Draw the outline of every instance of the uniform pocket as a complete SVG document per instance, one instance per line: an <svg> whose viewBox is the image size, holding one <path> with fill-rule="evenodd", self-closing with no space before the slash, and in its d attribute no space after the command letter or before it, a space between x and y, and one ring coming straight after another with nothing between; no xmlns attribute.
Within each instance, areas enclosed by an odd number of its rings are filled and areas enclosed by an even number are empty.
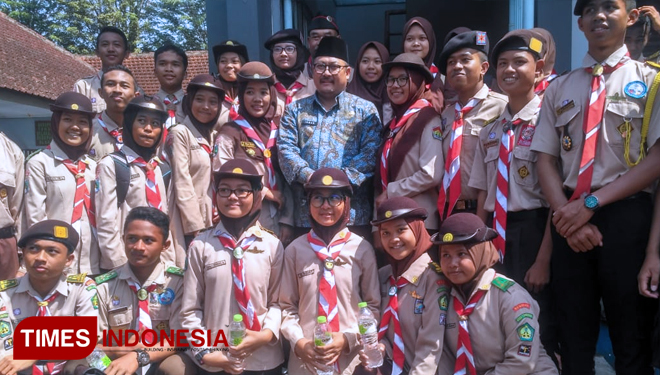
<svg viewBox="0 0 660 375"><path fill-rule="evenodd" d="M108 323L111 329L116 330L124 330L129 329L132 322L134 318L133 307L131 306L125 306L119 308L108 311Z"/></svg>
<svg viewBox="0 0 660 375"><path fill-rule="evenodd" d="M604 131L603 138L612 146L619 148L623 147L628 131L631 135L631 147L638 149L641 139L641 131L643 119L643 111L637 103L631 102L612 102L608 104L605 113L605 127L600 130Z"/></svg>
<svg viewBox="0 0 660 375"><path fill-rule="evenodd" d="M537 159L537 153L533 151L528 147L515 147L513 151L513 157L511 163L511 172L514 176L514 180L520 185L527 186L534 186L538 181L538 175L534 170Z"/></svg>

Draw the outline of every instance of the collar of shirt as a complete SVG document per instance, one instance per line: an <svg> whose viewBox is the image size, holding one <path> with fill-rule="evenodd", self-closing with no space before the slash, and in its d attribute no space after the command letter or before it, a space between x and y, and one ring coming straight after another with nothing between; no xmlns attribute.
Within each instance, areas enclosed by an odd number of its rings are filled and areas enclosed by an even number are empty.
<svg viewBox="0 0 660 375"><path fill-rule="evenodd" d="M328 113L336 109L336 108L340 108L343 100L345 96L345 90L339 93L335 98L335 104L330 110L326 111L322 104L319 101L317 93L315 91L314 98L314 102L318 107L320 109L326 113Z"/></svg>
<svg viewBox="0 0 660 375"><path fill-rule="evenodd" d="M506 120L514 121L520 119L525 122L531 121L538 112L539 107L541 100L539 96L535 95L533 99L529 102L517 113L513 115L509 112L509 105L506 106L502 116Z"/></svg>
<svg viewBox="0 0 660 375"><path fill-rule="evenodd" d="M122 128L117 124L116 124L114 120L108 115L106 111L103 111L101 115L99 115L99 117L103 122L106 126L108 131L110 131Z"/></svg>
<svg viewBox="0 0 660 375"><path fill-rule="evenodd" d="M262 229L260 229L261 226L258 221L255 224L242 233L240 237L236 240L239 242L243 239L251 236L252 235L256 236L258 239L262 239L264 235ZM225 232L229 233L228 232L221 220L215 228L214 232L214 236L216 237Z"/></svg>
<svg viewBox="0 0 660 375"><path fill-rule="evenodd" d="M23 293L28 292L30 295L42 297L32 286L29 279L29 275L27 274L19 279L19 283L16 289L16 293ZM62 274L57 284L54 289L49 292L46 297L52 295L54 291L57 291L60 295L64 296L68 296L68 288L66 280L66 275Z"/></svg>
<svg viewBox="0 0 660 375"><path fill-rule="evenodd" d="M186 116L185 121L184 119L184 124L191 133L198 143L203 144L210 146L209 142L205 139L193 124L189 116ZM214 139L214 133L216 132L212 132L212 139Z"/></svg>
<svg viewBox="0 0 660 375"><path fill-rule="evenodd" d="M430 256L426 253L424 253L409 266L407 270L405 270L401 276L407 280L414 285L418 285L422 274L430 266L428 266L431 261Z"/></svg>
<svg viewBox="0 0 660 375"><path fill-rule="evenodd" d="M96 75L95 77L99 80L99 84L101 82L103 74L103 71L101 70L99 70Z"/></svg>
<svg viewBox="0 0 660 375"><path fill-rule="evenodd" d="M628 52L627 46L624 43L623 45L603 61L602 64L607 65L611 67L615 67ZM583 59L582 67L585 68L591 67L599 62L594 59L588 52Z"/></svg>
<svg viewBox="0 0 660 375"><path fill-rule="evenodd" d="M165 277L164 272L165 267L162 261L157 264L157 265L152 272L144 284L140 284L138 279L133 272L131 268L129 262L125 264L118 269L118 279L128 281L132 281L143 286L148 286L154 284L160 285L164 285L165 281Z"/></svg>
<svg viewBox="0 0 660 375"><path fill-rule="evenodd" d="M126 157L128 163L131 163L140 157L136 152L129 147L128 147L124 145L121 150L120 152L124 154ZM153 160L160 164L162 163L158 156L155 156L148 161L149 163Z"/></svg>
<svg viewBox="0 0 660 375"><path fill-rule="evenodd" d="M489 291L496 273L491 267L481 277L478 283L478 287L473 290L471 294L467 299L468 300L479 290ZM459 288L452 288L451 292L452 296L457 297L463 304L467 303L467 301L464 301L461 295L457 290Z"/></svg>
<svg viewBox="0 0 660 375"><path fill-rule="evenodd" d="M170 94L166 92L161 88L156 94L155 96L159 98L162 102ZM181 101L184 97L184 93L183 89L180 89L173 94L177 100Z"/></svg>

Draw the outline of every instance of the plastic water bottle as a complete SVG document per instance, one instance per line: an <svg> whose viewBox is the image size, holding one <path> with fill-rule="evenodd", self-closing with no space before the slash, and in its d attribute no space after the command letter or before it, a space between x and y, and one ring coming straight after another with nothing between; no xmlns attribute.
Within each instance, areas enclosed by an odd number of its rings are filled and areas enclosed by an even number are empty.
<svg viewBox="0 0 660 375"><path fill-rule="evenodd" d="M319 316L317 319L317 323L314 330L314 345L318 347L328 345L332 343L332 333L327 323L327 318L324 316ZM332 365L328 365L317 369L317 375L333 375L334 371L334 367Z"/></svg>
<svg viewBox="0 0 660 375"><path fill-rule="evenodd" d="M367 302L360 302L358 305L359 309L358 320L359 330L364 352L367 357L367 366L372 369L379 367L383 364L383 357L381 352L378 347L378 335L377 322L372 312L367 306Z"/></svg>
<svg viewBox="0 0 660 375"><path fill-rule="evenodd" d="M110 358L106 355L102 349L94 349L94 351L87 357L87 361L90 367L96 369L101 370L105 370L109 366L111 362Z"/></svg>
<svg viewBox="0 0 660 375"><path fill-rule="evenodd" d="M246 335L246 327L243 321L243 318L241 314L235 314L229 328L230 340L230 346L237 346L241 344L243 340ZM244 368L244 360L240 360L241 368ZM227 357L233 359L232 355L227 352Z"/></svg>

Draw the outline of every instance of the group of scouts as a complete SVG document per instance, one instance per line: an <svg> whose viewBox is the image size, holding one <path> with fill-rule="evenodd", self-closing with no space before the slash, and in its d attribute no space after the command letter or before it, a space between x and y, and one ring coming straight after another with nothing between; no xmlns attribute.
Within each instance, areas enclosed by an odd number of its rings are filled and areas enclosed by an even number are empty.
<svg viewBox="0 0 660 375"><path fill-rule="evenodd" d="M556 54L553 37L544 29L512 30L491 48L486 32L459 28L448 33L437 61L434 27L422 17L411 18L403 29L403 53L392 60L385 46L373 40L361 47L354 71L349 65L346 46L332 17L318 16L311 21L306 43L296 29L279 30L266 43L271 65L249 60L246 46L230 39L212 48L219 74L200 74L182 89L188 61L184 51L170 44L156 50L154 72L162 87L155 96L144 96L130 70L121 65L130 50L124 32L111 26L100 30L96 51L103 65L98 74L81 80L52 104L52 144L24 161L21 150L0 132L0 358L0 374L82 373L90 365L85 361L16 361L12 355L14 327L24 318L34 316L98 316L100 332L131 329L163 336L173 330L226 332L235 315L240 314L248 331L240 345L191 347L181 351L119 346L99 339L97 347L112 359L105 374L314 374L329 365L337 374L568 374L594 374L594 358L603 310L612 343L617 374L650 375L660 363L660 328L654 327L660 270L660 197L655 190L660 171L660 101L654 101L660 81L659 67L641 53L651 28L660 31L660 14L652 7L637 8L634 0L578 0L573 11L589 44L582 67L558 76L553 68ZM383 365L372 370L361 342L358 303L363 301L379 322L378 347L384 358ZM333 335L330 345L316 346L313 332L319 316L325 316Z"/></svg>

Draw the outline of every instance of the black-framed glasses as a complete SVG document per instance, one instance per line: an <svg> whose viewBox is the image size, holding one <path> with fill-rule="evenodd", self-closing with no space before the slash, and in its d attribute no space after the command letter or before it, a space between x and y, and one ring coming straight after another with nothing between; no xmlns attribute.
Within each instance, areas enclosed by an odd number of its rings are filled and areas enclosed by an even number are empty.
<svg viewBox="0 0 660 375"><path fill-rule="evenodd" d="M335 75L339 73L343 68L347 68L349 66L347 65L340 65L336 64L328 65L321 63L316 63L318 64L314 64L314 71L318 74L322 74L327 70L331 75Z"/></svg>
<svg viewBox="0 0 660 375"><path fill-rule="evenodd" d="M396 78L392 77L388 77L386 81L386 86L389 87L393 86L395 82L396 82L399 87L402 87L409 83L409 77L407 76L401 76L403 77L398 77Z"/></svg>
<svg viewBox="0 0 660 375"><path fill-rule="evenodd" d="M217 194L221 197L225 198L229 197L233 194L238 198L245 198L249 196L249 195L253 193L253 190L238 188L240 189L218 188L217 190Z"/></svg>
<svg viewBox="0 0 660 375"><path fill-rule="evenodd" d="M276 54L280 54L284 51L287 54L291 54L295 53L297 49L296 48L295 46L287 46L285 47L277 46L273 48L273 52Z"/></svg>
<svg viewBox="0 0 660 375"><path fill-rule="evenodd" d="M334 195L327 196L315 195L311 196L310 201L311 205L316 208L320 208L326 202L333 207L338 207L344 200L344 196L339 194L332 194Z"/></svg>

